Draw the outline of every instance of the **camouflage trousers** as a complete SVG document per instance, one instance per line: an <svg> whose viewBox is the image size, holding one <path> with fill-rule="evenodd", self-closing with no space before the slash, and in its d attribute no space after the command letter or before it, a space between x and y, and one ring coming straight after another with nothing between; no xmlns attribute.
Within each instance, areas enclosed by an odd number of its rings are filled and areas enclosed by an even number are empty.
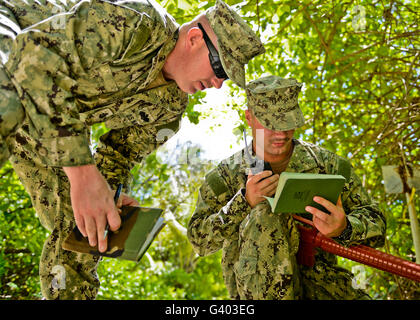
<svg viewBox="0 0 420 320"><path fill-rule="evenodd" d="M301 280L303 288L303 299L310 300L371 300L370 296L362 290L354 287L353 280L353 274L345 269L318 259L313 267L299 266L300 270Z"/></svg>
<svg viewBox="0 0 420 320"><path fill-rule="evenodd" d="M40 264L40 278L42 294L47 299L95 299L100 285L96 271L100 258L85 254L79 254L61 249L61 245L75 226L70 196L70 186L67 177L61 168L56 168L47 166L40 155L36 152L37 141L30 136L27 131L30 126L29 122L25 121L21 128L14 134L9 136L6 141L11 155L10 159L15 171L29 194L34 207L42 225L51 233L44 244Z"/></svg>
<svg viewBox="0 0 420 320"><path fill-rule="evenodd" d="M296 260L296 256L299 240L298 232L290 215L282 215L272 214L266 201L255 206L241 224L239 232L239 255L238 260L233 267L236 279L236 285L240 299L265 300L292 300L301 298L301 287L298 266Z"/></svg>

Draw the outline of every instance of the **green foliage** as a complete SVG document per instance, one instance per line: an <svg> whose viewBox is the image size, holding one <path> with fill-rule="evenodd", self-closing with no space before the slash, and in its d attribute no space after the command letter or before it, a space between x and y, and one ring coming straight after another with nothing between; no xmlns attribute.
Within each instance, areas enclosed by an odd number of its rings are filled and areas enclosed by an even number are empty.
<svg viewBox="0 0 420 320"><path fill-rule="evenodd" d="M189 96L189 102L185 111L184 116L188 117L188 118L191 123L198 124L201 113L195 110L194 111L194 106L201 103L205 97L207 93L203 91L199 91L194 94Z"/></svg>
<svg viewBox="0 0 420 320"><path fill-rule="evenodd" d="M301 139L319 144L351 160L370 196L378 202L387 219L387 247L380 249L414 262L414 250L404 195L385 194L380 166L387 164L419 163L419 69L420 63L418 18L419 2L398 0L390 2L363 0L354 2L332 1L231 0L226 2L234 7L261 37L266 48L266 53L253 59L247 66L247 81L269 74L295 78L304 85L299 101L307 123L295 133ZM220 266L220 252L205 258L197 258L185 236L185 229L194 208L198 190L205 172L213 165L200 158L200 146L182 145L173 150L162 148L133 169L132 195L144 206L157 206L166 209L166 214L172 219L159 235L139 264L105 258L98 271L102 284L98 299L222 299L228 297L223 283ZM46 234L31 206L29 199L9 164L0 170L0 299L39 299L38 261ZM366 267L368 292L374 299L419 299L419 283ZM178 23L183 24L212 5L215 1L177 0L160 0L161 4L174 16ZM241 119L233 132L242 140L242 129L247 127L243 115L246 101L244 92L227 81L231 92L225 107L237 111ZM205 92L190 96L185 115L194 124L209 116L210 112L199 113L195 108L205 96ZM100 136L108 130L103 123L92 128L92 140L94 147ZM359 264L343 259L339 259L341 265L350 270ZM366 25L360 29L361 11L355 5L364 7ZM418 200L415 204L418 213L420 209Z"/></svg>
<svg viewBox="0 0 420 320"><path fill-rule="evenodd" d="M46 233L36 216L29 197L15 174L11 165L8 162L4 167L0 169L0 276L0 299L5 299L9 298L18 299L36 299L40 298L40 288L38 274L38 266L43 244L46 237Z"/></svg>
<svg viewBox="0 0 420 320"><path fill-rule="evenodd" d="M181 268L173 266L169 261L155 261L151 265L146 255L138 265L133 262L106 259L101 263L98 272L101 276L101 289L98 295L98 299L155 299L159 300L172 299L203 299L207 300L228 298L227 292L223 282L220 265L220 253L199 260L193 272L188 272ZM148 251L151 256L158 254L157 249L168 251L168 248L159 248L159 238Z"/></svg>

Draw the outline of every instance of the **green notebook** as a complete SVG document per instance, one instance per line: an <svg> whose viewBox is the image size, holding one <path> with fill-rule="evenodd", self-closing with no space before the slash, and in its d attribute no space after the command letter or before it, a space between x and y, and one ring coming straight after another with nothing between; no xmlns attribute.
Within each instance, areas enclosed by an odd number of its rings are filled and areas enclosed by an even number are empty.
<svg viewBox="0 0 420 320"><path fill-rule="evenodd" d="M135 261L139 261L147 250L153 240L165 224L164 220L161 216L163 210L155 208L134 207L130 206L123 206L121 216L121 227L115 232L109 231L108 236L108 247L107 251L103 253L99 252L97 246L91 247L88 242L88 239L84 237L76 227L62 245L62 249L77 252Z"/></svg>
<svg viewBox="0 0 420 320"><path fill-rule="evenodd" d="M283 172L280 176L276 192L274 198L265 197L271 205L272 212L277 213L285 212L292 213L307 213L305 207L309 205L317 208L325 212L328 212L325 208L312 200L314 196L320 196L336 204L339 196L342 191L345 182L345 178L340 175L317 174L305 173Z"/></svg>

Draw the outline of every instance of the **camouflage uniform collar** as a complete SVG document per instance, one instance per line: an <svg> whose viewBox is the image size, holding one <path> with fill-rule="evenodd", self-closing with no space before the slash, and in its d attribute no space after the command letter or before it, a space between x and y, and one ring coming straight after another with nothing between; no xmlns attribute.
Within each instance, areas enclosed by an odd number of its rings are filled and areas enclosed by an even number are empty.
<svg viewBox="0 0 420 320"><path fill-rule="evenodd" d="M152 65L149 73L145 81L137 88L136 92L142 91L150 85L157 77L162 70L165 63L170 52L174 49L179 36L179 28L176 28L173 32L173 34L169 36L168 40L164 43L162 47L152 61ZM171 82L174 80L170 80L167 82Z"/></svg>
<svg viewBox="0 0 420 320"><path fill-rule="evenodd" d="M312 150L314 145L297 139L293 139L294 145L294 149L288 166L285 171L292 172L309 172L313 169L319 167L319 163L320 161Z"/></svg>

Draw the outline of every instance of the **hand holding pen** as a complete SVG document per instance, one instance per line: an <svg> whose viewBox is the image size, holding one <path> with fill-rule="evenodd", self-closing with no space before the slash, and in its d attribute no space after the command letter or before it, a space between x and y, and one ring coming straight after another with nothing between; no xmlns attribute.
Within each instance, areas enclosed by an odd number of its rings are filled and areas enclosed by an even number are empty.
<svg viewBox="0 0 420 320"><path fill-rule="evenodd" d="M139 204L136 200L123 193L122 190L123 185L121 184L120 184L115 192L113 200L118 213L122 213L120 207L123 206L138 206ZM101 230L105 230L103 236L101 232L100 235L100 239L98 234L99 245L98 248L100 252L105 252L107 249L107 234L109 233L109 229L113 230L111 231L116 231L120 227L120 223L117 228L111 224L109 224L109 220L107 221L105 220L104 226L106 223L106 227Z"/></svg>

